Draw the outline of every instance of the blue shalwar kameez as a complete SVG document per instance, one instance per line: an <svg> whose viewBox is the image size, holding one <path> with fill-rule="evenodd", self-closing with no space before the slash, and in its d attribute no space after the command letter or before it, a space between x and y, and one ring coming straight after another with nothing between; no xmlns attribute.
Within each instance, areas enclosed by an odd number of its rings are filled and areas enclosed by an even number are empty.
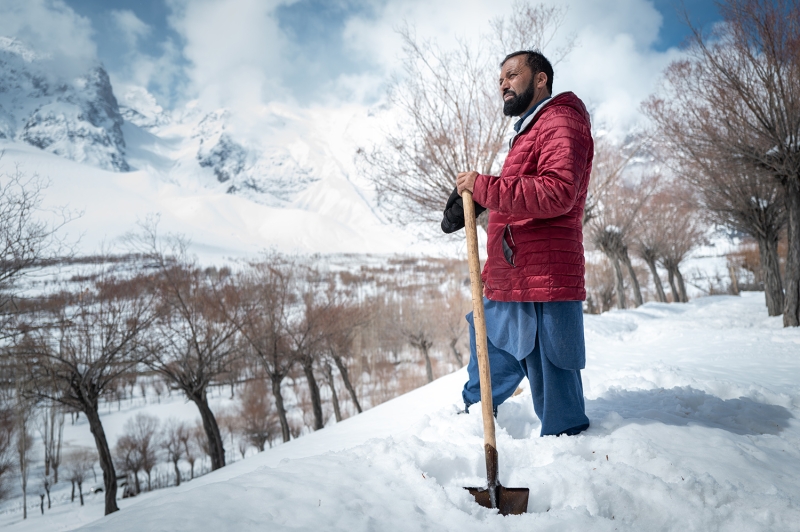
<svg viewBox="0 0 800 532"><path fill-rule="evenodd" d="M558 302L496 302L484 298L492 386L493 404L495 408L514 393L522 379L527 376L530 382L534 409L542 424L540 435L576 434L590 426L586 414L580 370L585 367L585 350L582 303L578 301ZM470 327L470 342L471 354L468 367L469 381L465 384L462 396L467 407L480 401L480 387L475 342L473 316L470 312L466 317Z"/></svg>

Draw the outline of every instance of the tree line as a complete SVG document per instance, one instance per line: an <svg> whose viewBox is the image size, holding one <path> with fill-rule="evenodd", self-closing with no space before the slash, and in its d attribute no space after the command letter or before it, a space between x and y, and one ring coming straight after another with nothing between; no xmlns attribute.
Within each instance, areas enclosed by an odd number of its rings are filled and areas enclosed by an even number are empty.
<svg viewBox="0 0 800 532"><path fill-rule="evenodd" d="M68 413L84 417L94 438L95 452L77 449L66 454L70 478L83 502L83 480L96 462L102 474L106 514L117 510L119 477L128 477L128 495L132 495L151 487L151 473L158 463L172 463L175 483L181 483L180 462L190 464L192 478L198 457L208 457L211 471L225 466L229 451L238 444L242 457L250 446L260 450L324 427L331 417L338 421L463 366L466 346L464 268L460 261L397 259L371 267L355 265L334 271L325 258L267 252L255 259L225 267L202 267L188 251L188 242L178 237L159 237L155 224L145 224L125 242L132 252L126 261L102 256L65 282L53 282L33 295L24 282L24 273L56 260L43 240L32 262L8 277L1 357L3 368L0 408L0 489L13 468L19 476L25 497L33 442L43 442L45 469L40 483L47 495L58 479L64 418ZM161 395L165 389L182 395L196 407L200 421L172 420L164 424L144 414L133 417L115 442L106 432L101 412L131 395L137 385ZM240 396L234 411L213 411L209 391L228 386ZM287 385L293 404L286 405Z"/></svg>

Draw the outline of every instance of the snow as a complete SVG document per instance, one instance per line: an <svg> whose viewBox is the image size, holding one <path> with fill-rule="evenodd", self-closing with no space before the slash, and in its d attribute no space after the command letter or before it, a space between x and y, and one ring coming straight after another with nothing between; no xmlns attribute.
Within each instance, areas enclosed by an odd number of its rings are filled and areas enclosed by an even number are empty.
<svg viewBox="0 0 800 532"><path fill-rule="evenodd" d="M0 163L0 173L13 173L17 167L28 176L36 174L49 181L50 185L45 192L45 208L52 209L65 205L80 216L64 228L74 242L80 236L79 250L89 255L105 248L120 249L118 238L137 229L137 223L154 214L161 215L160 232L186 235L194 244L192 251L202 258L218 261L222 258L252 256L265 249L276 248L288 252L321 253L402 253L413 249L420 253L439 254L433 244L418 246L409 233L381 222L362 201L353 204L355 193L345 179L330 178L317 190L321 211L310 210L301 206L268 206L219 190L185 186L160 178L153 168L166 163L152 157L148 169L125 173L113 172L76 163L19 143L0 142L0 151L5 151ZM141 142L148 140L147 132L141 131ZM154 144L160 141L149 138Z"/></svg>
<svg viewBox="0 0 800 532"><path fill-rule="evenodd" d="M460 390L466 377L462 370L345 421L264 452L183 485L123 501L122 511L89 524L82 530L436 530L800 530L800 389L800 330L781 328L781 318L767 318L761 293L699 298L687 304L647 304L637 309L586 317L587 363L584 382L591 428L577 437L538 437L539 427L527 389L500 407L497 433L502 484L531 489L527 515L504 517L476 505L462 487L485 483L480 409L459 416ZM62 506L45 516L32 515L27 523L13 522L9 530L67 530L100 516L103 501L95 497L84 510L64 511Z"/></svg>

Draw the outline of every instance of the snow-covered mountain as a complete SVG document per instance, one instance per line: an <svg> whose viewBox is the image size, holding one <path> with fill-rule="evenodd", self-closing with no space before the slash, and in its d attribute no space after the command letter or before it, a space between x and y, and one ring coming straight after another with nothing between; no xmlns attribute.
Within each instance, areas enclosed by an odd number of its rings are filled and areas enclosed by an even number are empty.
<svg viewBox="0 0 800 532"><path fill-rule="evenodd" d="M107 72L99 65L73 79L60 79L47 70L46 59L17 40L0 36L0 139L16 140L69 159L114 171L129 171L130 167L125 156L125 142L122 130L123 120Z"/></svg>
<svg viewBox="0 0 800 532"><path fill-rule="evenodd" d="M105 70L97 64L77 76L59 76L49 60L12 38L0 37L0 153L0 175L19 165L28 174L36 173L50 181L47 206L67 206L83 215L67 226L72 232L84 234L81 247L88 253L133 229L137 221L159 212L165 231L183 233L195 242L197 248L212 256L249 254L268 247L305 252L401 253L414 250L441 254L441 246L416 246L416 238L405 228L390 227L376 212L368 181L356 171L354 159L357 143L372 126L365 110L353 107L321 112L272 104L235 115L226 109L204 109L195 101L175 109L163 109L145 89L135 87L116 93Z"/></svg>

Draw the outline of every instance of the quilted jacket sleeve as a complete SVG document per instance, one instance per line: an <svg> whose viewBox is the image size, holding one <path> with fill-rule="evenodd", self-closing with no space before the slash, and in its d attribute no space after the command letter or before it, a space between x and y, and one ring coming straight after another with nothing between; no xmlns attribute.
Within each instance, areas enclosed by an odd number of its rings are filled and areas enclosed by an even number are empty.
<svg viewBox="0 0 800 532"><path fill-rule="evenodd" d="M581 188L581 180L589 160L588 151L592 146L590 134L585 122L575 110L565 109L553 114L541 124L537 136L526 146L520 146L524 150L513 155L524 159L521 164L513 165L511 173L500 176L478 175L474 187L474 200L493 211L508 215L543 219L556 217L568 213L574 206ZM533 150L540 151L537 165L532 163ZM529 140L520 137L517 142ZM535 173L529 170L536 167Z"/></svg>

